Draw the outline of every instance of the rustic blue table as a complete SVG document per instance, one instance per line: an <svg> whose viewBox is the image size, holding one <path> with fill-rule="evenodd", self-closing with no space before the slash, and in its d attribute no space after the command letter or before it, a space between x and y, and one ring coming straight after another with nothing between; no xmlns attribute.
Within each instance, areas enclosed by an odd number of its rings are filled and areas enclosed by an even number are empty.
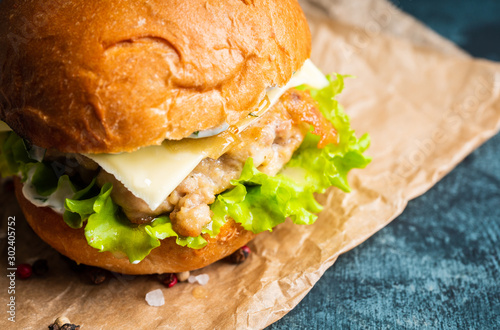
<svg viewBox="0 0 500 330"><path fill-rule="evenodd" d="M423 196L410 202L404 213L362 245L340 257L298 306L269 329L282 329L407 328L500 329L500 135L497 135L469 156L453 171ZM442 0L392 1L403 10L414 16L445 37L450 39L474 56L500 61L500 0Z"/></svg>

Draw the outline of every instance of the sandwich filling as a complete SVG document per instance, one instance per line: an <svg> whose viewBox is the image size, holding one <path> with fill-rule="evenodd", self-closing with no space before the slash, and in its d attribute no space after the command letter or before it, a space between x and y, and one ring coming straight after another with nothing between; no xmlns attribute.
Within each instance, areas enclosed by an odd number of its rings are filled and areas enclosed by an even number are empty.
<svg viewBox="0 0 500 330"><path fill-rule="evenodd" d="M173 225L173 229L182 236L199 236L203 228L211 222L212 216L209 205L215 202L216 195L232 187L231 181L239 178L245 163L249 158L253 159L254 166L260 171L270 176L275 176L291 158L294 151L299 147L309 130L310 125L304 119L311 121L315 129L324 141L336 142L336 132L331 123L324 118L315 105L314 101L307 92L292 89L283 95L278 103L248 128L239 135L239 143L218 159L206 158L188 175L162 203L159 207L153 210L141 199L137 197L112 175L102 169L97 177L97 183L101 186L108 182L113 184L112 198L122 209L129 220L138 224L149 223L154 219L163 214L168 214Z"/></svg>
<svg viewBox="0 0 500 330"><path fill-rule="evenodd" d="M1 133L0 168L2 175L20 175L24 183L23 194L37 206L47 206L63 214L64 221L72 228L83 228L89 245L101 251L109 251L118 256L127 256L132 263L138 263L166 238L175 237L177 244L197 249L204 247L210 237L216 237L228 219L233 219L247 230L257 233L272 229L289 218L296 224L312 224L322 207L314 199L314 192L322 193L332 185L348 192L347 173L353 168L364 168L371 160L362 153L368 148L369 140L367 134L358 139L350 127L348 118L334 98L343 88L343 76L327 77L327 84L320 89L305 85L287 90L277 103L243 130L234 135L230 148L225 148L219 157L205 157L198 161L185 178L159 202L150 203L136 194L116 175L100 164L98 158L87 155L63 154L53 150L43 150L31 145L12 132ZM149 162L157 161L153 157Z"/></svg>

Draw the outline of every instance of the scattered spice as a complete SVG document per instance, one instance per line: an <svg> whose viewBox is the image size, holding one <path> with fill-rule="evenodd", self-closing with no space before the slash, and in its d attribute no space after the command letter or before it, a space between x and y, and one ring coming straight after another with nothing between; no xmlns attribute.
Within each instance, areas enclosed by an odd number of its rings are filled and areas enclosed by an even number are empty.
<svg viewBox="0 0 500 330"><path fill-rule="evenodd" d="M251 251L249 247L245 245L245 247L244 245L241 249L245 254L246 252L247 257L251 252Z"/></svg>
<svg viewBox="0 0 500 330"><path fill-rule="evenodd" d="M27 264L21 264L17 266L16 275L21 279L26 279L32 276L32 269L31 265Z"/></svg>
<svg viewBox="0 0 500 330"><path fill-rule="evenodd" d="M43 276L47 274L49 269L47 260L43 259L39 259L34 262L32 268L34 274L38 276Z"/></svg>
<svg viewBox="0 0 500 330"><path fill-rule="evenodd" d="M97 285L101 284L106 281L107 278L109 278L109 272L101 268L86 265L77 263L71 259L61 254L61 257L68 265L72 271L79 273L84 273L86 277L90 280L90 282Z"/></svg>
<svg viewBox="0 0 500 330"><path fill-rule="evenodd" d="M188 278L188 282L192 284L197 282L201 285L203 286L207 284L209 282L209 278L210 278L208 274L202 274L195 276L191 276Z"/></svg>
<svg viewBox="0 0 500 330"><path fill-rule="evenodd" d="M148 305L155 307L159 307L164 305L165 301L163 293L159 288L148 293L147 293L145 298Z"/></svg>
<svg viewBox="0 0 500 330"><path fill-rule="evenodd" d="M158 275L158 278L160 282L169 288L171 288L177 284L178 282L178 278L176 274L172 273L166 273Z"/></svg>
<svg viewBox="0 0 500 330"><path fill-rule="evenodd" d="M239 249L232 254L228 257L227 258L228 261L234 264L240 264L244 262L247 259L251 252L250 248L247 246L243 246L243 247Z"/></svg>
<svg viewBox="0 0 500 330"><path fill-rule="evenodd" d="M85 272L91 282L92 283L97 285L101 284L107 280L108 274L106 270L96 267L87 266Z"/></svg>
<svg viewBox="0 0 500 330"><path fill-rule="evenodd" d="M55 322L47 327L51 330L79 330L80 326L71 323L68 318L64 317L60 317L55 320Z"/></svg>
<svg viewBox="0 0 500 330"><path fill-rule="evenodd" d="M184 272L178 273L176 275L178 279L179 282L183 282L187 281L190 275L190 272L188 271Z"/></svg>
<svg viewBox="0 0 500 330"><path fill-rule="evenodd" d="M172 281L167 284L167 287L170 288L171 288L178 283L178 280L176 275L174 275Z"/></svg>

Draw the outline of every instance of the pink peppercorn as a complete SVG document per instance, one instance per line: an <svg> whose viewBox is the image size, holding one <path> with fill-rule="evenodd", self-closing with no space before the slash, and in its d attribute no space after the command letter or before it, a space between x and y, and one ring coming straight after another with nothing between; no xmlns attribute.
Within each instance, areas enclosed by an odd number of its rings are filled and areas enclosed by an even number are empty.
<svg viewBox="0 0 500 330"><path fill-rule="evenodd" d="M174 273L165 273L163 274L159 274L158 277L159 281L167 287L170 288L177 284L178 282L178 278L176 274Z"/></svg>
<svg viewBox="0 0 500 330"><path fill-rule="evenodd" d="M249 247L245 245L245 247L244 245L241 249L247 254L250 254L251 252L251 251Z"/></svg>
<svg viewBox="0 0 500 330"><path fill-rule="evenodd" d="M31 265L27 264L21 264L17 266L17 270L16 272L17 276L21 279L25 279L29 278L32 274L32 269Z"/></svg>
<svg viewBox="0 0 500 330"><path fill-rule="evenodd" d="M171 288L178 283L178 279L176 275L174 273L171 280L169 283L166 283L167 287L170 288Z"/></svg>

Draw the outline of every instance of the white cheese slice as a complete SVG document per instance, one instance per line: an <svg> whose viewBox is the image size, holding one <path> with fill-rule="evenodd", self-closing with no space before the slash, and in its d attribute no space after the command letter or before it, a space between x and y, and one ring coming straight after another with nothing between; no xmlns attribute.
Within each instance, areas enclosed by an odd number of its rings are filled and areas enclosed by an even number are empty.
<svg viewBox="0 0 500 330"><path fill-rule="evenodd" d="M156 210L170 194L207 155L207 146L206 139L197 139L187 144L182 141L167 141L161 145L142 148L132 153L108 154L91 154L85 155L100 165L103 169L116 177L128 189L137 197L145 201L152 210ZM308 59L301 69L295 73L289 82L283 87L274 87L267 89L267 101L257 113L259 117L275 104L287 89L306 84L316 88L322 88L328 85L328 81L318 68ZM248 116L237 125L240 132L255 121L257 117ZM220 143L220 140L214 139L214 143Z"/></svg>

